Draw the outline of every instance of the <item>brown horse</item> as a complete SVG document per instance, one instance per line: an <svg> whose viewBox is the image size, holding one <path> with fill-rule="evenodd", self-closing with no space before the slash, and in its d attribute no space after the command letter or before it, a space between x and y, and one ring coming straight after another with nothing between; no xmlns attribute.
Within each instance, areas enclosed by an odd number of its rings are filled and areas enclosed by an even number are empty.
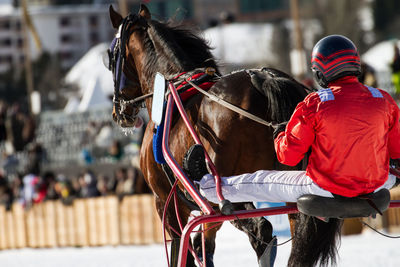
<svg viewBox="0 0 400 267"><path fill-rule="evenodd" d="M152 92L154 76L158 71L168 79L173 79L182 73L201 68L212 67L219 74L217 66L205 41L191 31L178 26L174 27L151 19L151 14L143 4L138 14L132 14L124 18L110 7L110 18L115 29L119 29L110 51L111 67L114 76L115 86L113 119L123 127L131 127L137 123L138 103L130 100L147 95ZM228 109L200 94L196 94L185 102L185 109L204 146L221 176L227 176L264 169L283 169L287 168L277 162L273 145L272 128L255 122ZM219 78L209 92L267 121L277 123L288 120L295 107L307 94L306 88L286 74L273 69L267 69L263 80L259 81L264 94L256 90L248 71L239 71ZM339 227L338 219L325 223L304 215L294 215L289 218L293 226L294 236L292 252L289 261L289 266L313 266L318 262L325 264L334 261L336 252L335 241ZM166 177L162 164L156 162L153 149L153 133L156 126L150 121L145 132L141 149L141 168L147 182L154 193L157 210L161 218L166 200L171 189L171 184ZM231 222L239 229L247 234L261 266L269 266L262 256L272 238L272 226L264 217ZM174 118L170 136L170 149L175 159L182 159L188 148L194 143L181 118ZM166 221L169 233L172 238L171 251L171 262L175 267L180 235L171 229L180 230L173 205L168 205L166 215ZM212 259L215 248L215 237L219 227L205 232L207 262L207 266L213 266ZM193 207L183 200L179 200L179 216L186 221ZM201 238L196 234L193 242L194 250L198 255L202 255ZM254 209L253 203L239 203L234 205L235 209ZM143 97L150 115L151 113L151 98ZM195 266L192 256L188 256L187 266Z"/></svg>

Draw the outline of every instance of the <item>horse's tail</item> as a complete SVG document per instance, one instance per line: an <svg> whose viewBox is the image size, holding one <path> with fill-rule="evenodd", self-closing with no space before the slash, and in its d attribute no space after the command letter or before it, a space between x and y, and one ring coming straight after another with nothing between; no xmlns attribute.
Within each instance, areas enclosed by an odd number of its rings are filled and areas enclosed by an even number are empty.
<svg viewBox="0 0 400 267"><path fill-rule="evenodd" d="M319 219L299 213L296 220L296 226L293 240L292 249L288 264L289 267L310 267L315 266L319 263L320 266L336 265L337 247L340 241L340 235L342 220L338 219L330 219L329 222L325 222Z"/></svg>

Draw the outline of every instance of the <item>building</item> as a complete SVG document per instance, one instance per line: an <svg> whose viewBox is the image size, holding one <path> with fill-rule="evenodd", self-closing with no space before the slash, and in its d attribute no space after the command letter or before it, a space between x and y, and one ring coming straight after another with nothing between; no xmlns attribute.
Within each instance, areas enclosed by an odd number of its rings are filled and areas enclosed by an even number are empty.
<svg viewBox="0 0 400 267"><path fill-rule="evenodd" d="M67 5L61 6L33 5L29 7L29 13L32 21L39 35L43 50L59 57L62 67L68 69L75 63L93 46L99 43L112 40L114 33L109 20L108 9L108 5ZM10 5L0 6L0 72L4 72L12 66L19 70L22 65L26 54L24 48L24 39L21 8L17 8ZM36 46L31 33L29 36L29 43L31 58L35 59L39 56L41 52Z"/></svg>
<svg viewBox="0 0 400 267"><path fill-rule="evenodd" d="M167 0L153 0L149 1L133 0L118 0L122 13L128 13L128 11L139 9L140 3L145 2L147 6L158 19L166 19L173 18L180 21L192 22L204 29L217 22L220 23L230 19L240 22L270 22L285 19L290 16L289 4L289 0L271 0L267 1L263 0Z"/></svg>
<svg viewBox="0 0 400 267"><path fill-rule="evenodd" d="M21 21L20 16L16 16L16 11L11 5L0 6L0 72L3 72L7 70L12 66L17 66L22 65L24 61L23 44L23 35L21 29Z"/></svg>

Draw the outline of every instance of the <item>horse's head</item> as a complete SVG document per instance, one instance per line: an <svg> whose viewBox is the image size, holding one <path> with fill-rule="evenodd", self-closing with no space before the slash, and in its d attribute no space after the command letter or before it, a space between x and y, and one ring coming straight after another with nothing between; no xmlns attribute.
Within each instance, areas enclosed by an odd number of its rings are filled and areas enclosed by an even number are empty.
<svg viewBox="0 0 400 267"><path fill-rule="evenodd" d="M131 14L124 18L110 6L110 18L113 26L117 31L116 35L112 42L108 51L108 68L113 72L114 86L113 109L113 120L123 127L133 127L137 126L141 123L141 119L137 116L142 103L138 97L142 96L143 90L140 81L140 75L138 71L138 61L132 56L141 57L140 50L130 44L130 40L133 35L141 34L148 27L147 20L150 19L150 14L147 8L143 6L138 14ZM132 53L133 50L138 53Z"/></svg>
<svg viewBox="0 0 400 267"><path fill-rule="evenodd" d="M181 26L174 26L151 19L151 15L146 6L142 5L138 14L130 14L124 18L110 6L110 16L113 27L118 30L109 50L110 68L113 72L114 82L114 100L113 119L123 127L134 127L138 121L137 114L144 99L151 95L155 74L160 71L167 79L171 80L183 73L199 68L212 67L218 69L206 41L189 30ZM146 106L151 114L151 102L147 101Z"/></svg>

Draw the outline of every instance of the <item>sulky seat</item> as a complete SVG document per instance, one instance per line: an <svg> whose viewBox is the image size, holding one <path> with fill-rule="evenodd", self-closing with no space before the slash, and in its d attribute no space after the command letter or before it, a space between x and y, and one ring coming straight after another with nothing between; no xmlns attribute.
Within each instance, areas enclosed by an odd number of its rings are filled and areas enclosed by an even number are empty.
<svg viewBox="0 0 400 267"><path fill-rule="evenodd" d="M336 195L334 198L324 197L310 194L301 196L297 201L297 206L299 211L307 215L323 218L345 218L364 217L375 216L377 213L381 213L388 209L390 202L390 192L386 189L382 189L376 192L357 197L352 197L350 198Z"/></svg>

